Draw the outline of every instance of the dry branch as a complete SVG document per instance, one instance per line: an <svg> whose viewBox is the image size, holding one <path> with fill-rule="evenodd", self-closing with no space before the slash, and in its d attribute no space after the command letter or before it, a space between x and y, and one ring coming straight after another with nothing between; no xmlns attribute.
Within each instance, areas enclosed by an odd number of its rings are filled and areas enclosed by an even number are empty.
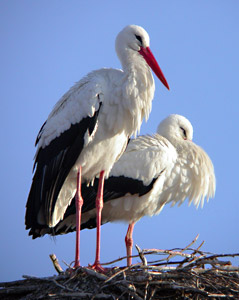
<svg viewBox="0 0 239 300"><path fill-rule="evenodd" d="M63 270L60 265L58 261L58 259L57 259L55 254L50 254L49 256L52 261L53 265L55 269L58 273L59 274L63 273Z"/></svg>

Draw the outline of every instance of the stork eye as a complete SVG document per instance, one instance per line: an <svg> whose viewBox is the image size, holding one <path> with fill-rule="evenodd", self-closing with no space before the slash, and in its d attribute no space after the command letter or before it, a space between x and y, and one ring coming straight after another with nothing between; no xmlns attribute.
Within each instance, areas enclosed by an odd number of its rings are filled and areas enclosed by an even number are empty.
<svg viewBox="0 0 239 300"><path fill-rule="evenodd" d="M137 35L135 35L136 38L140 43L142 46L142 40L141 36Z"/></svg>
<svg viewBox="0 0 239 300"><path fill-rule="evenodd" d="M186 130L182 127L179 128L182 130L182 131L185 138L186 139L187 139L187 135Z"/></svg>

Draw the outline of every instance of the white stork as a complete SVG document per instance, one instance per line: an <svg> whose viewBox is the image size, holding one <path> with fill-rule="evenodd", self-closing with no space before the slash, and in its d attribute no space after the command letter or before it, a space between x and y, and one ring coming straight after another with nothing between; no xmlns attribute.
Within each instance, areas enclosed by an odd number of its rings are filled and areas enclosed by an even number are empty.
<svg viewBox="0 0 239 300"><path fill-rule="evenodd" d="M81 210L83 203L83 199L81 195L81 183L89 183L93 181L95 176L99 176L99 186L95 205L97 209L97 233L96 258L92 268L102 270L100 263L100 229L104 178L107 177L113 165L125 150L129 137L139 131L143 118L147 119L151 110L151 105L155 88L154 81L150 67L165 86L169 89L167 82L149 47L149 36L143 28L135 25L125 27L118 35L116 39L116 51L122 65L123 70L105 68L91 72L76 84L58 101L40 130L36 140L37 149L34 166L35 171L26 207L26 215L25 219L26 229L30 229L29 234L34 238L42 236L50 227L54 235L54 228L63 218L66 211L72 200L76 195L76 246L75 267L80 266L79 255L79 248L81 216Z"/></svg>
<svg viewBox="0 0 239 300"><path fill-rule="evenodd" d="M214 196L216 187L214 169L213 165L209 157L201 147L192 142L193 130L191 123L184 117L179 115L171 115L160 123L156 134L152 136L148 135L139 137L135 139L130 140L126 150L119 160L115 163L110 173L109 178L105 181L104 196L104 207L102 213L102 224L109 222L120 221L126 221L129 225L125 239L127 252L127 264L131 266L131 260L133 240L132 235L135 222L144 216L152 216L160 213L166 203L170 203L174 206L177 202L180 206L188 197L189 205L193 201L196 206L204 204L204 200ZM94 198L96 193L98 182L96 178L94 185L90 187L82 186L82 192L87 204L83 207L81 228L94 228L96 225L96 214ZM62 221L54 228L56 234L61 234L70 232L75 230L75 206L74 200L67 210Z"/></svg>

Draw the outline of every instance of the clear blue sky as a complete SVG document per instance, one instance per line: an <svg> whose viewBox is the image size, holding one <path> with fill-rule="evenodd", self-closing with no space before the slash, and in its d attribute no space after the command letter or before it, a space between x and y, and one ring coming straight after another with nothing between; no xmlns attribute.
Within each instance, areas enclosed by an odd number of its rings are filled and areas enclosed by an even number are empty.
<svg viewBox="0 0 239 300"><path fill-rule="evenodd" d="M125 25L134 24L143 26L149 33L151 40L151 48L161 67L171 88L169 92L156 78L156 92L149 121L141 127L141 134L154 133L159 122L169 114L176 113L186 116L194 126L194 141L205 149L214 163L217 181L216 198L205 204L203 209L190 207L185 203L179 208L165 207L161 214L152 218L145 217L135 226L134 241L142 248L158 248L167 249L186 246L199 232L199 242L206 240L202 250L220 253L228 253L239 252L239 201L238 197L239 171L238 159L239 155L238 128L239 104L238 88L239 54L239 4L238 0L164 1L124 1L90 1L54 0L48 1L0 0L0 82L1 120L0 133L1 153L0 160L1 198L0 221L1 238L0 255L0 281L19 280L23 274L39 276L49 276L55 273L48 255L55 252L60 262L64 260L69 263L74 259L75 234L70 234L53 239L47 236L33 241L27 234L24 227L25 206L32 179L33 158L35 153L34 142L39 129L58 99L77 81L91 70L106 67L121 68L114 49L115 36ZM126 224L107 224L102 227L102 263L125 255L124 238L127 228ZM86 230L82 232L81 262L84 266L94 261L95 247L95 230Z"/></svg>

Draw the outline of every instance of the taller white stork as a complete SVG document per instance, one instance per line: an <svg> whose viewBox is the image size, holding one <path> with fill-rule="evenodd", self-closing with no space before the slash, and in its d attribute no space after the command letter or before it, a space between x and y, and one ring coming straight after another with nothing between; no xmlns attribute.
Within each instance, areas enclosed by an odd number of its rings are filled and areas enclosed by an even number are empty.
<svg viewBox="0 0 239 300"><path fill-rule="evenodd" d="M64 214L75 195L76 197L76 246L75 267L80 266L79 255L79 250L81 215L83 200L81 193L81 182L91 183L95 177L99 175L99 183L95 206L97 210L97 233L96 256L93 268L101 270L100 261L100 236L101 214L103 203L102 197L103 193L104 178L107 177L113 165L125 150L129 137L139 131L143 118L147 119L151 110L151 104L154 94L155 86L150 67L165 86L169 89L167 82L149 47L149 36L143 28L135 25L128 25L118 35L116 39L116 51L122 65L123 70L103 68L92 72L74 85L57 103L40 130L36 140L37 149L34 166L35 171L26 207L26 215L25 219L26 229L30 229L29 235L35 238L42 235L46 229L52 228L52 234L54 228L63 218Z"/></svg>
<svg viewBox="0 0 239 300"><path fill-rule="evenodd" d="M109 222L122 221L129 223L128 230L125 239L128 259L126 264L131 265L132 246L133 242L132 235L135 222L144 216L152 216L158 214L167 203L176 204L182 204L187 198L197 206L201 203L203 207L204 198L214 197L216 184L213 164L206 152L192 141L193 135L193 129L191 124L185 117L178 115L171 115L162 121L158 127L158 133L152 136L141 136L136 139L130 140L126 150L119 160L115 163L110 173L109 178L105 181L104 198L104 207L102 213L102 224ZM94 228L96 225L96 215L94 198L97 190L98 179L96 177L94 185L87 188L84 184L82 187L82 193L87 202L86 206L83 206L81 228ZM73 201L65 213L63 220L54 228L56 234L61 234L73 231L75 230L75 205Z"/></svg>

